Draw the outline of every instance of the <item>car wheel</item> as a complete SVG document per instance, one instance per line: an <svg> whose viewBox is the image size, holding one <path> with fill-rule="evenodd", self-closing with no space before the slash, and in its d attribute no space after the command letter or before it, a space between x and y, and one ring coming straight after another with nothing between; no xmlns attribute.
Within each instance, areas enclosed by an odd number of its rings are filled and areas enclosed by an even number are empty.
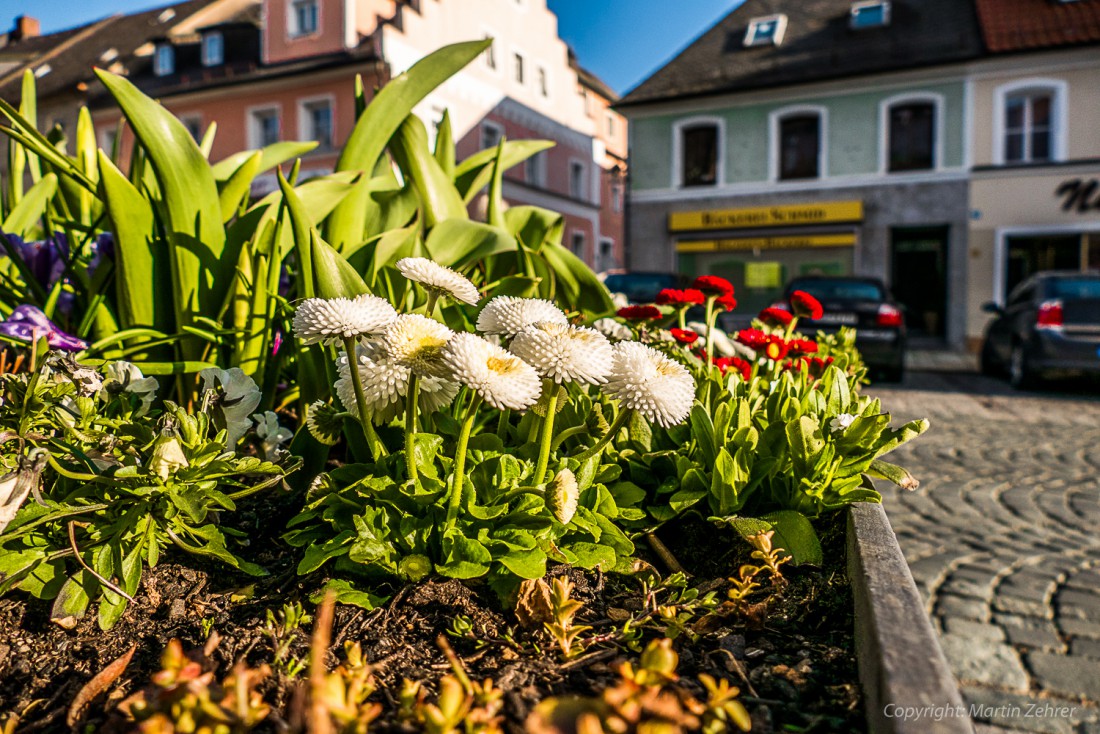
<svg viewBox="0 0 1100 734"><path fill-rule="evenodd" d="M995 377L1003 374L1003 368L997 361L989 341L988 340L983 343L980 354L979 366L981 374Z"/></svg>
<svg viewBox="0 0 1100 734"><path fill-rule="evenodd" d="M1035 388L1039 382L1039 377L1029 363L1027 352L1022 344L1015 344L1011 353L1009 371L1011 386L1021 390Z"/></svg>

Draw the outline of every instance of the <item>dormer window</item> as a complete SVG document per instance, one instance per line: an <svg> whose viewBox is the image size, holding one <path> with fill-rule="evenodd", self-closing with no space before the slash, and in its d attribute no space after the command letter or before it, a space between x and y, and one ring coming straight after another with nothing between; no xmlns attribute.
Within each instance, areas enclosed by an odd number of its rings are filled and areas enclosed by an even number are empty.
<svg viewBox="0 0 1100 734"><path fill-rule="evenodd" d="M170 44L164 43L157 45L154 55L154 74L157 76L166 76L174 73L174 64L175 60L174 53L174 49Z"/></svg>
<svg viewBox="0 0 1100 734"><path fill-rule="evenodd" d="M221 32L214 31L205 33L202 38L201 53L203 66L209 67L220 65L224 62L224 39Z"/></svg>
<svg viewBox="0 0 1100 734"><path fill-rule="evenodd" d="M318 7L318 0L294 0L290 5L289 31L291 36L302 36L316 34L319 26Z"/></svg>
<svg viewBox="0 0 1100 734"><path fill-rule="evenodd" d="M891 5L889 0L866 0L853 3L850 10L849 24L852 29L856 30L880 27L889 25Z"/></svg>
<svg viewBox="0 0 1100 734"><path fill-rule="evenodd" d="M748 47L768 45L781 45L787 24L787 16L782 14L766 16L751 19L744 38L744 46Z"/></svg>

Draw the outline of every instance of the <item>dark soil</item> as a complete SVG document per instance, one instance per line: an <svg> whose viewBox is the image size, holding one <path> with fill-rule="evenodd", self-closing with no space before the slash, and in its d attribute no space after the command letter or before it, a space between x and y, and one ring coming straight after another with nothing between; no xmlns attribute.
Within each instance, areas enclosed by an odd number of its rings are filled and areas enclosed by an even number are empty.
<svg viewBox="0 0 1100 734"><path fill-rule="evenodd" d="M49 622L49 604L17 597L0 600L0 714L20 713L18 732L67 732L66 713L77 692L98 672L136 644L136 653L124 673L88 713L81 731L105 731L118 701L146 684L160 666L161 651L172 638L179 638L185 650L202 650L211 630L221 637L209 658L220 679L239 659L253 666L269 663L277 670L263 685L265 700L283 716L296 683L273 663L274 642L263 630L267 613L297 599L312 613L309 597L322 581L295 577L294 560L263 528L280 527L278 508L264 508L251 515L252 549L270 548L255 555L273 574L259 581L192 558L172 557L143 578L141 591L114 630L99 631L92 612L70 631ZM616 634L624 619L647 608L638 579L558 568L551 573L568 573L576 585L573 596L586 604L577 619L603 640L563 665L545 631L520 629L515 614L504 609L488 586L440 580L394 589L391 602L373 612L338 605L328 662L335 664L345 641L360 641L382 689L373 696L385 707L371 731L411 731L392 716L402 679L424 680L429 689L450 669L435 639L444 632L474 680L490 678L505 692L506 729L518 732L533 705L552 694L593 695L616 682L618 661L638 658ZM843 516L819 523L827 564L822 569L784 567L790 585L777 594L766 588L754 601L768 600L745 615L696 615L689 620L689 632L676 637L681 685L699 698L705 698L697 673L730 679L753 717L753 732L856 732L864 729L853 642L851 594L845 573ZM690 584L726 600L727 577L747 561L751 549L735 535L700 521L664 527L659 534L692 576ZM308 659L310 624L289 634L291 656ZM653 624L634 648L665 631ZM641 556L664 572L658 560L639 542ZM469 633L456 635L456 619L468 623ZM254 731L281 731L267 722Z"/></svg>

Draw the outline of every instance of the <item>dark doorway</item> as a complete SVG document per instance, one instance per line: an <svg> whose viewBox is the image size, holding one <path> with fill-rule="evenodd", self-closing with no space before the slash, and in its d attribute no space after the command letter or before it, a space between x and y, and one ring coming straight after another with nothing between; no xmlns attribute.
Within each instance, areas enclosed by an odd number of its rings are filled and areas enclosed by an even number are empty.
<svg viewBox="0 0 1100 734"><path fill-rule="evenodd" d="M892 266L891 289L896 300L904 306L906 325L911 336L922 337L944 338L946 333L947 297L947 275L946 271L948 232L948 226L939 227L901 228L892 230Z"/></svg>
<svg viewBox="0 0 1100 734"><path fill-rule="evenodd" d="M1036 272L1046 270L1078 270L1083 267L1082 258L1081 236L1077 234L1070 235L1040 236L1012 236L1007 238L1007 253L1005 293L1010 293L1014 287L1026 278Z"/></svg>

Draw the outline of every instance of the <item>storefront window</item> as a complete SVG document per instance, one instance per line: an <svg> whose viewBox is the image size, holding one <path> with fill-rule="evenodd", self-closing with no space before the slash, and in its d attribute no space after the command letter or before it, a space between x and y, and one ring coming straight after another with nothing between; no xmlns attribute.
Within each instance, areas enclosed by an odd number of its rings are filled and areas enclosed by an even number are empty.
<svg viewBox="0 0 1100 734"><path fill-rule="evenodd" d="M935 126L935 105L931 102L898 104L890 108L889 123L889 160L888 171L895 172L932 169L934 164Z"/></svg>
<svg viewBox="0 0 1100 734"><path fill-rule="evenodd" d="M1047 270L1078 270L1083 267L1082 258L1081 236L1077 234L1070 235L1038 236L1014 236L1008 238L1005 292L1010 292L1015 286L1034 273Z"/></svg>
<svg viewBox="0 0 1100 734"><path fill-rule="evenodd" d="M820 174L819 166L820 150L820 116L816 114L801 114L785 117L780 121L779 140L779 180L786 180L818 178Z"/></svg>
<svg viewBox="0 0 1100 734"><path fill-rule="evenodd" d="M691 186L708 186L717 184L718 154L718 126L713 124L697 124L681 129L682 171L682 185L686 187Z"/></svg>

